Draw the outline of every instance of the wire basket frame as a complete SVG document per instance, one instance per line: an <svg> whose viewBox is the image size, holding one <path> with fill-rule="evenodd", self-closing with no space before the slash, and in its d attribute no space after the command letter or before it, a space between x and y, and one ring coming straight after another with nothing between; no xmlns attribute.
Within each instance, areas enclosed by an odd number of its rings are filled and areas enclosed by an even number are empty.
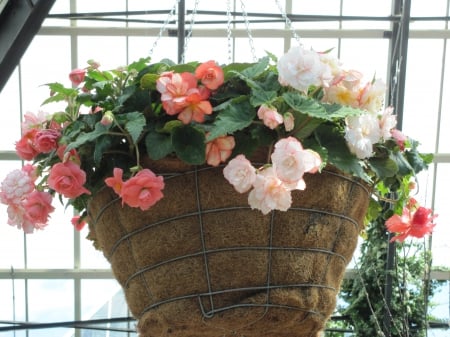
<svg viewBox="0 0 450 337"><path fill-rule="evenodd" d="M103 190L89 207L93 221L91 235L110 262L115 276L123 287L130 310L139 321L141 337L160 336L225 336L229 335L258 336L279 336L281 331L296 337L313 336L321 330L334 309L339 286L347 265L354 251L369 197L366 186L332 170L305 177L307 188L312 190L302 197L304 191L295 196L294 206L287 212L273 212L266 216L249 208L245 195L237 194L225 180L220 168L204 167L190 169L181 173L165 173L165 197L148 212L121 206L112 191ZM326 200L329 205L314 205L314 199ZM327 193L316 191L318 187L327 189Z"/></svg>

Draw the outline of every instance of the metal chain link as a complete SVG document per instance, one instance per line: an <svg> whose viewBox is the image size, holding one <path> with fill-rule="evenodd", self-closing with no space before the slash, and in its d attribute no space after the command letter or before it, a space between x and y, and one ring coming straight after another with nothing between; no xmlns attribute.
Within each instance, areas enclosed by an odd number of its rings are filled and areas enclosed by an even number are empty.
<svg viewBox="0 0 450 337"><path fill-rule="evenodd" d="M158 35L151 48L149 52L149 56L151 57L159 41L162 37L163 33L167 30L167 27L177 8L180 1L181 0L175 0L175 3L168 15L166 19L161 27Z"/></svg>
<svg viewBox="0 0 450 337"><path fill-rule="evenodd" d="M232 19L231 12L231 0L227 0L227 37L228 59L228 63L231 63L233 58L232 55L232 46L231 42L232 38L231 23Z"/></svg>
<svg viewBox="0 0 450 337"><path fill-rule="evenodd" d="M302 44L300 40L300 37L295 30L292 24L292 22L287 15L286 10L284 9L279 1L280 0L275 0L275 2L282 16L285 21L287 27L291 30L292 36L296 39L297 43L301 46Z"/></svg>
<svg viewBox="0 0 450 337"><path fill-rule="evenodd" d="M242 12L243 17L245 22L247 34L249 39L249 42L253 59L253 61L257 61L256 53L254 45L254 43L251 30L250 28L249 21L243 0L240 0Z"/></svg>
<svg viewBox="0 0 450 337"><path fill-rule="evenodd" d="M196 0L194 6L194 8L192 12L190 25L186 36L181 60L181 63L184 63L185 60L188 43L189 42L192 35L194 23L195 23L195 15L196 17L199 1L200 0Z"/></svg>

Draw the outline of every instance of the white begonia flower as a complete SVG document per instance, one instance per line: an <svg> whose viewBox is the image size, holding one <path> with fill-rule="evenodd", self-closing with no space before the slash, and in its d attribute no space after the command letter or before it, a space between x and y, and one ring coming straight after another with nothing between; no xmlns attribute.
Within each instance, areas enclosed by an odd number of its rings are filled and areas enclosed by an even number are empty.
<svg viewBox="0 0 450 337"><path fill-rule="evenodd" d="M377 116L369 113L358 116L346 117L346 129L345 138L352 153L353 153L360 159L368 158L372 156L373 152L373 145L381 140L381 133Z"/></svg>

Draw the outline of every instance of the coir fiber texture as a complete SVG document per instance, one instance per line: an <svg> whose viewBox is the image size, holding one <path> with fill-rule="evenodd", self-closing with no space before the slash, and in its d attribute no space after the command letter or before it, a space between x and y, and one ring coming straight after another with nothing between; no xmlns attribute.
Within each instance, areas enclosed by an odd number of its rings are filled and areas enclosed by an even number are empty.
<svg viewBox="0 0 450 337"><path fill-rule="evenodd" d="M293 207L287 212L276 211L265 216L259 211L248 208L247 194L238 194L223 176L221 168L199 168L176 174L165 175L164 198L146 212L123 205L111 189L105 189L96 195L89 207L90 216L92 220L90 237L110 261L114 275L123 288L130 311L138 320L138 330L141 337L213 337L234 336L257 337L317 337L336 306L336 298L346 267L354 252L369 200L367 188L332 169L323 170L320 174L305 174L306 190L293 192ZM161 173L171 170L167 168L152 168Z"/></svg>

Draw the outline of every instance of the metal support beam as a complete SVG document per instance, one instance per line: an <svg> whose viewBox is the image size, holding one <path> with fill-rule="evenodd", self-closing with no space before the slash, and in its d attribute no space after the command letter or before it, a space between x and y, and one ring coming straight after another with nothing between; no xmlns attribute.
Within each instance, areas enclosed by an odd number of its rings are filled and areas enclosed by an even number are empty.
<svg viewBox="0 0 450 337"><path fill-rule="evenodd" d="M1 91L25 52L32 40L39 30L45 18L54 4L55 0L9 0L0 15L0 91Z"/></svg>

